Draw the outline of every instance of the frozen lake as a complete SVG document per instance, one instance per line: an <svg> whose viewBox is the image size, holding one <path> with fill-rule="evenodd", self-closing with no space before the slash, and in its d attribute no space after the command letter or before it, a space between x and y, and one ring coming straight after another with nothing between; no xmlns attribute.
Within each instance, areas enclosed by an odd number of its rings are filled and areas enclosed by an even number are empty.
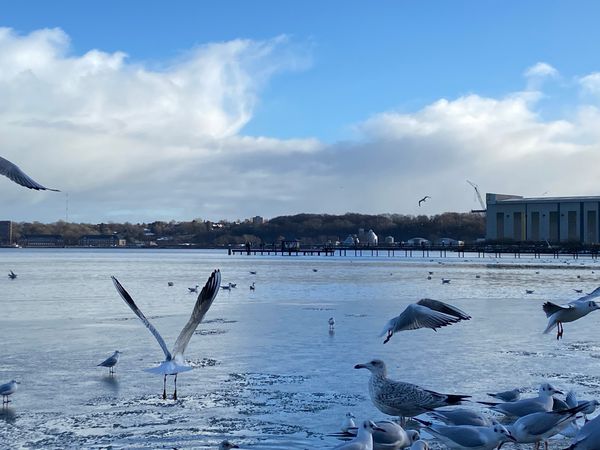
<svg viewBox="0 0 600 450"><path fill-rule="evenodd" d="M521 386L534 391L543 380L565 391L574 387L581 398L600 398L600 313L594 313L573 324L566 324L564 339L558 343L554 334L541 335L547 321L540 305L545 301L565 302L579 297L574 288L589 292L600 285L600 265L589 258L560 260L457 258L227 256L225 251L77 250L1 249L0 254L0 343L1 347L0 382L16 379L22 382L9 407L0 410L0 443L13 448L215 448L225 437L248 449L312 449L333 447L341 441L326 435L337 431L346 412L351 411L359 418L384 419L368 398L368 370L353 370L353 365L381 357L388 365L390 377L442 392L474 395L475 400L491 400L484 393ZM109 275L116 275L171 347L195 304L196 295L188 292L187 286L203 285L212 269L221 268L223 282L237 282L237 289L221 292L190 343L185 356L196 369L178 376L179 401L162 400L162 377L143 372L163 360L163 354L153 337L117 294ZM386 346L378 336L386 321L401 312L407 304L424 297L446 301L468 312L474 318L437 331L423 330L397 333ZM114 377L96 365L117 349L123 352ZM335 333L329 334L327 322L332 315L336 321ZM6 277L9 269L19 274L15 281ZM171 378L166 386L170 397L173 387ZM441 277L452 279L450 284L441 284ZM256 291L248 290L254 280Z"/></svg>

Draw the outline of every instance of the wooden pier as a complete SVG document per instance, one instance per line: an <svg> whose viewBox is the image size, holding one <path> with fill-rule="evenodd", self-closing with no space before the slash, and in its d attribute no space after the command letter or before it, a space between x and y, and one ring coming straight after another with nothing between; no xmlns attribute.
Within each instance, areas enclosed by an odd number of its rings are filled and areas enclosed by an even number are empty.
<svg viewBox="0 0 600 450"><path fill-rule="evenodd" d="M393 257L416 257L429 258L434 257L445 258L451 256L464 258L465 254L476 255L480 258L491 257L500 258L504 256L511 256L515 258L528 257L538 258L547 257L556 259L563 258L570 258L577 259L581 257L589 257L597 260L600 250L600 246L556 246L550 247L539 245L518 245L478 245L444 246L354 246L350 247L342 246L331 247L323 246L304 247L298 246L289 248L272 246L228 248L228 255L305 256L352 256L356 257L369 256L378 257L382 256Z"/></svg>

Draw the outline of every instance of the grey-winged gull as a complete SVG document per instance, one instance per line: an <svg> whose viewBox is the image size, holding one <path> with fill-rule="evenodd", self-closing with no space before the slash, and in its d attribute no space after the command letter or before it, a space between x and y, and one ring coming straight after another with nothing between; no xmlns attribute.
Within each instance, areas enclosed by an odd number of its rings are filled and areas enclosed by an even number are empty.
<svg viewBox="0 0 600 450"><path fill-rule="evenodd" d="M98 365L98 366L107 367L109 370L109 374L114 374L114 368L118 362L121 352L117 350L112 354L112 355Z"/></svg>
<svg viewBox="0 0 600 450"><path fill-rule="evenodd" d="M415 303L408 305L400 315L389 320L380 334L380 336L387 334L384 344L390 340L394 333L406 330L412 330L422 328L429 328L434 330L464 320L469 320L471 317L463 311L451 305L434 299L424 298Z"/></svg>
<svg viewBox="0 0 600 450"><path fill-rule="evenodd" d="M450 426L419 420L421 419L415 419L426 426L424 429L439 439L450 449L487 450L495 449L499 445L507 441L516 441L511 434L503 425L497 423L490 426L472 426L468 425L454 426Z"/></svg>
<svg viewBox="0 0 600 450"><path fill-rule="evenodd" d="M571 445L566 450L596 450L600 449L600 414L593 419L586 423L577 433Z"/></svg>
<svg viewBox="0 0 600 450"><path fill-rule="evenodd" d="M521 417L532 413L552 411L554 400L552 396L555 394L562 394L562 392L556 389L548 383L542 383L539 389L537 397L528 398L512 402L497 403L489 402L478 402L487 405L493 410L508 416Z"/></svg>
<svg viewBox="0 0 600 450"><path fill-rule="evenodd" d="M517 443L535 443L536 450L541 442L545 442L546 450L548 447L547 439L559 433L563 429L576 419L576 414L581 411L584 407L583 406L561 411L542 412L534 413L521 417L511 425L508 425L507 428L515 439Z"/></svg>
<svg viewBox="0 0 600 450"><path fill-rule="evenodd" d="M11 380L10 382L0 385L0 395L2 395L3 400L3 404L11 402L10 401L8 397L17 391L18 387L20 383L15 380Z"/></svg>
<svg viewBox="0 0 600 450"><path fill-rule="evenodd" d="M164 340L153 325L147 319L129 294L114 276L112 278L114 285L122 298L132 310L136 314L157 340L165 355L165 360L157 367L144 370L152 373L164 375L163 392L163 399L166 399L166 379L167 375L175 375L173 399L177 399L177 374L181 372L192 370L192 367L186 365L183 354L195 330L202 320L209 309L218 293L221 279L220 271L217 269L212 272L197 298L195 305L190 318L180 333L171 352L169 351Z"/></svg>
<svg viewBox="0 0 600 450"><path fill-rule="evenodd" d="M544 303L543 308L544 312L549 320L546 328L543 333L547 334L555 327L557 327L557 339L562 338L564 330L563 325L564 322L571 322L580 319L591 312L600 308L600 307L593 299L597 298L600 294L600 286L589 294L563 305L559 305L551 302Z"/></svg>

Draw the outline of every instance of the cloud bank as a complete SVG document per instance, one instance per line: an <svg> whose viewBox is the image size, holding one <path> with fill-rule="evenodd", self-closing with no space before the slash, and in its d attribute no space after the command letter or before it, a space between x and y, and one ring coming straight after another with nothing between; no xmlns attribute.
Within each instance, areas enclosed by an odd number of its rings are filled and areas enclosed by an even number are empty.
<svg viewBox="0 0 600 450"><path fill-rule="evenodd" d="M199 46L156 68L133 62L123 53L106 53L96 49L79 56L71 54L69 38L61 29L44 29L23 36L5 28L0 33L0 155L14 161L41 183L69 193L69 220L90 222L117 221L187 220L198 217L214 220L311 212L342 212L430 214L479 208L467 179L474 181L484 191L534 195L600 195L594 175L600 161L600 115L597 104L600 99L600 73L583 74L565 85L578 103L566 112L546 120L541 100L546 96L541 86L560 79L558 70L542 61L524 71L524 89L496 99L473 94L439 100L416 111L383 111L355 125L352 139L334 144L322 143L317 135L290 140L244 135L244 127L252 120L264 89L272 78L296 70L310 70L311 58L284 36L265 41L238 40ZM2 219L52 221L66 218L66 194L31 192L2 179L0 183ZM432 198L420 209L416 200L427 194Z"/></svg>

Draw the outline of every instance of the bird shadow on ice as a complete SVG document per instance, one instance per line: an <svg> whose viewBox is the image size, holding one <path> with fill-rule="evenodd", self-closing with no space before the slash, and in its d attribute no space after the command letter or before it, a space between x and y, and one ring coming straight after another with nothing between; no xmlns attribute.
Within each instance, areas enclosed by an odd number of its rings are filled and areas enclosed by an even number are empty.
<svg viewBox="0 0 600 450"><path fill-rule="evenodd" d="M119 382L116 376L114 375L106 375L101 378L101 382L103 386L110 390L112 392L116 394L119 390Z"/></svg>
<svg viewBox="0 0 600 450"><path fill-rule="evenodd" d="M0 420L2 420L10 424L14 425L16 422L16 413L13 408L6 406L5 406L0 409Z"/></svg>

